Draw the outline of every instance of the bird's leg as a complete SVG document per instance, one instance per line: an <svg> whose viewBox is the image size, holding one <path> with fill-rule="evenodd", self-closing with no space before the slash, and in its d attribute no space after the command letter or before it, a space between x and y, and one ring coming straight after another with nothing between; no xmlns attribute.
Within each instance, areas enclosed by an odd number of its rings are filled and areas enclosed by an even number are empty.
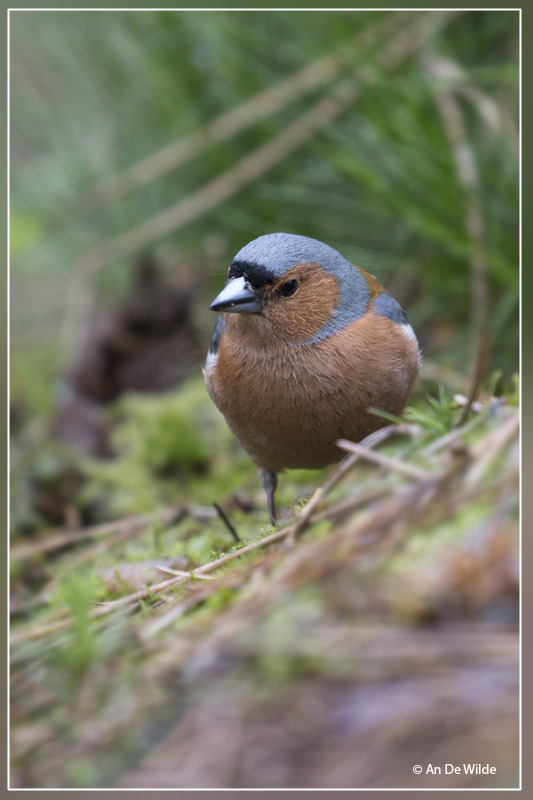
<svg viewBox="0 0 533 800"><path fill-rule="evenodd" d="M276 523L275 503L274 496L277 485L277 475L261 467L259 471L262 486L266 493L271 524L275 527Z"/></svg>

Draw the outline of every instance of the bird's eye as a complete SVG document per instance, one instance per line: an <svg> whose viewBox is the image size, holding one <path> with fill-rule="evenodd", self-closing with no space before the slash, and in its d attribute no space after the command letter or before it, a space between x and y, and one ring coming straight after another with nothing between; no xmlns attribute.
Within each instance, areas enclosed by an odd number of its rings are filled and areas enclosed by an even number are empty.
<svg viewBox="0 0 533 800"><path fill-rule="evenodd" d="M299 285L298 281L293 279L288 281L281 286L280 290L280 294L284 297L289 297L295 294L297 290Z"/></svg>

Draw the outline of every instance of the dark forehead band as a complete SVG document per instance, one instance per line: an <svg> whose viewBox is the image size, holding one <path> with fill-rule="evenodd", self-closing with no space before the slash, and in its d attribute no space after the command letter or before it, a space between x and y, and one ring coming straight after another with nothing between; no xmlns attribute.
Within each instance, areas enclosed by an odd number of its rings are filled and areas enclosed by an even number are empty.
<svg viewBox="0 0 533 800"><path fill-rule="evenodd" d="M266 285L271 285L279 278L273 272L262 266L257 264L253 264L243 261L234 261L231 266L228 273L228 280L238 277L244 276L253 289L258 289Z"/></svg>

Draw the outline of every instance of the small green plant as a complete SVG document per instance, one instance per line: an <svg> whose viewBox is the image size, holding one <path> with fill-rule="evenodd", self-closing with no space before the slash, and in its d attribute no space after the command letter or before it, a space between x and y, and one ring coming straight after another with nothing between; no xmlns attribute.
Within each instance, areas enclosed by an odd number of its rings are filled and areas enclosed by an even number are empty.
<svg viewBox="0 0 533 800"><path fill-rule="evenodd" d="M96 597L94 584L90 576L85 572L79 570L73 572L65 578L60 587L56 600L59 605L67 607L72 618L72 631L68 642L53 655L60 663L62 668L75 677L86 672L97 656L99 648L97 636L93 627L90 615Z"/></svg>
<svg viewBox="0 0 533 800"><path fill-rule="evenodd" d="M404 413L404 418L409 422L420 425L425 431L442 435L453 428L458 420L461 410L454 399L451 391L439 385L438 396L434 397L426 391L424 392L427 403L422 406L408 406Z"/></svg>

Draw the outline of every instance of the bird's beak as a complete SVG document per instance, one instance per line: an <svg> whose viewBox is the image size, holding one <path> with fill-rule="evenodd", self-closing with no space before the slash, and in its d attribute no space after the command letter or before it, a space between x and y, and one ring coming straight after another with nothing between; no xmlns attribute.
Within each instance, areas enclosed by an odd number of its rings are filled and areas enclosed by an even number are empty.
<svg viewBox="0 0 533 800"><path fill-rule="evenodd" d="M231 279L211 304L209 309L218 312L255 313L262 311L262 302L246 281L245 276Z"/></svg>

